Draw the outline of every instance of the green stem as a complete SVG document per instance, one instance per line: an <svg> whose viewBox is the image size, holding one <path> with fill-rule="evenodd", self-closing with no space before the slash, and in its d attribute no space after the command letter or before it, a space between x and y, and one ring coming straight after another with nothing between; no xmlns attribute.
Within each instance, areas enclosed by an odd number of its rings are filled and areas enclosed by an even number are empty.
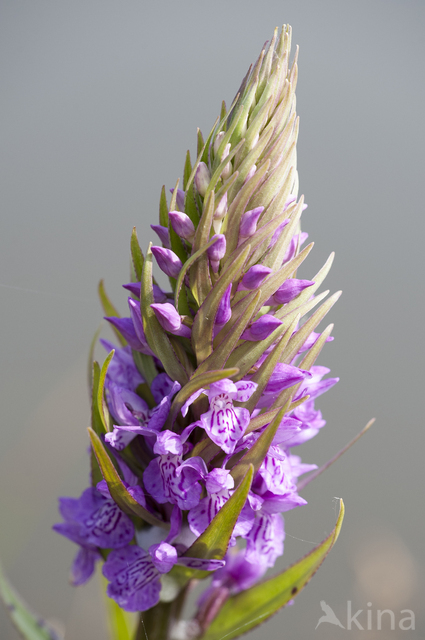
<svg viewBox="0 0 425 640"><path fill-rule="evenodd" d="M168 640L171 620L171 614L173 603L162 603L160 602L154 607L140 614L139 624L136 633L135 640Z"/></svg>

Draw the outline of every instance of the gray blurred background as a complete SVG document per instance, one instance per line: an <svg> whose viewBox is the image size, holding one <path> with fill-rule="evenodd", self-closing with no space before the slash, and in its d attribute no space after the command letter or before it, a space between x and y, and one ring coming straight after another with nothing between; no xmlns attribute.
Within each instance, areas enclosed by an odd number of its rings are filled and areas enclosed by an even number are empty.
<svg viewBox="0 0 425 640"><path fill-rule="evenodd" d="M295 603L248 636L252 638L302 640L424 638L424 546L423 279L425 105L424 94L425 5L423 0L215 0L211 2L186 0L75 0L68 2L37 0L3 0L0 5L1 123L1 198L0 273L1 339L0 557L15 586L39 613L67 626L66 640L106 639L100 581L74 590L66 581L76 546L52 532L59 495L78 495L87 485L88 464L86 428L90 419L85 370L89 344L102 316L95 291L100 277L119 308L126 313L126 295L120 284L128 281L130 233L135 224L144 247L154 235L148 225L156 222L161 184L172 187L182 172L186 149L194 152L197 125L206 135L218 114L222 98L230 103L248 66L278 24L292 23L294 44L300 44L298 99L300 189L309 205L303 216L303 228L316 245L302 276L311 277L334 249L337 257L326 288L345 291L329 318L335 322L335 340L320 358L342 381L318 402L328 423L318 437L299 449L305 461L323 464L375 415L377 424L357 445L303 493L310 505L286 514L286 550L279 569L305 554L334 527L337 497L343 497L348 511L340 539L322 568ZM324 623L314 630L322 612L319 601L325 600L346 627L348 600L355 611L372 603L373 631L346 631ZM376 631L376 609L393 609L397 630ZM0 640L17 638L4 610L0 608ZM416 613L416 631L399 630L403 608ZM366 612L357 619L366 626Z"/></svg>

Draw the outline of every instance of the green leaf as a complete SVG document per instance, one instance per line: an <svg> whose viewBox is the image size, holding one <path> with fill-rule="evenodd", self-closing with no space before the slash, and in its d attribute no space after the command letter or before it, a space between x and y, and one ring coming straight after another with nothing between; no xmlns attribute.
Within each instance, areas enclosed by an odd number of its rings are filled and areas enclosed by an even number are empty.
<svg viewBox="0 0 425 640"><path fill-rule="evenodd" d="M314 331L317 326L330 310L339 298L342 292L340 291L334 294L316 310L316 311L292 337L287 346L282 356L282 362L289 362L293 359L307 339L311 332Z"/></svg>
<svg viewBox="0 0 425 640"><path fill-rule="evenodd" d="M132 354L134 362L138 370L144 378L149 385L151 385L152 381L158 374L155 363L153 357L134 350L132 350Z"/></svg>
<svg viewBox="0 0 425 640"><path fill-rule="evenodd" d="M98 413L102 424L103 432L110 432L110 415L104 397L104 386L108 367L114 355L115 351L116 350L112 350L108 355L104 362L100 371L96 398Z"/></svg>
<svg viewBox="0 0 425 640"><path fill-rule="evenodd" d="M235 348L240 339L241 335L251 320L259 299L260 291L251 291L242 302L243 306L240 310L241 312L235 323L224 338L206 359L200 364L196 370L195 375L202 373L208 370L215 370L223 367Z"/></svg>
<svg viewBox="0 0 425 640"><path fill-rule="evenodd" d="M159 211L159 222L161 226L168 227L169 223L168 210L168 206L166 192L164 184L161 190L160 198Z"/></svg>
<svg viewBox="0 0 425 640"><path fill-rule="evenodd" d="M30 611L27 605L14 589L6 578L0 564L0 595L10 616L13 623L23 638L27 640L62 640L63 636L53 629L50 626L46 621Z"/></svg>
<svg viewBox="0 0 425 640"><path fill-rule="evenodd" d="M232 533L241 511L245 504L251 485L253 477L253 468L250 467L232 495L218 512L206 529L187 550L184 554L187 557L197 558L218 559L223 558L227 550Z"/></svg>
<svg viewBox="0 0 425 640"><path fill-rule="evenodd" d="M189 277L190 289L199 306L203 302L212 286L210 274L209 263L208 257L202 252L202 258L194 264L190 270ZM215 206L215 195L212 191L204 200L203 212L195 233L192 249L192 254L197 253L209 241Z"/></svg>
<svg viewBox="0 0 425 640"><path fill-rule="evenodd" d="M167 528L167 524L148 511L133 498L123 483L99 436L89 426L88 430L93 450L102 473L103 477L106 482L112 498L119 507L126 513L131 516L135 516L139 517L152 526L159 526L163 528Z"/></svg>
<svg viewBox="0 0 425 640"><path fill-rule="evenodd" d="M245 341L233 351L227 361L226 366L238 366L240 371L237 377L239 381L247 374L257 361L274 342L279 339L282 334L286 329L285 325L282 324L275 329L267 338L257 342Z"/></svg>
<svg viewBox="0 0 425 640"><path fill-rule="evenodd" d="M246 502L253 478L253 468L251 466L237 488L224 505L220 509L207 528L186 551L183 556L190 558L215 559L222 559L227 551L231 536L239 516ZM211 572L203 571L176 565L172 570L171 575L185 577L186 579L207 577ZM184 580L181 580L181 584L184 584Z"/></svg>
<svg viewBox="0 0 425 640"><path fill-rule="evenodd" d="M344 515L344 505L341 499L339 516L335 528L325 540L302 559L283 572L231 597L227 600L210 626L202 637L202 640L231 640L249 631L263 622L284 606L303 589L320 566L337 540L341 528Z"/></svg>
<svg viewBox="0 0 425 640"><path fill-rule="evenodd" d="M213 238L193 254L183 265L176 282L175 295L175 304L176 308L179 308L180 297L180 293L183 282L184 277L188 270L207 250L211 246L216 243L218 237Z"/></svg>
<svg viewBox="0 0 425 640"><path fill-rule="evenodd" d="M158 321L153 310L150 306L154 301L152 282L152 252L150 243L147 253L144 264L141 285L141 310L146 338L149 345L152 350L161 361L167 373L171 379L179 382L182 386L187 383L189 378L187 373L175 353L168 337Z"/></svg>
<svg viewBox="0 0 425 640"><path fill-rule="evenodd" d="M97 403L99 385L100 377L100 367L97 361L93 361L92 384L91 407L91 423L92 427L96 433L101 434L105 432L102 417L99 412L98 401Z"/></svg>
<svg viewBox="0 0 425 640"><path fill-rule="evenodd" d="M231 474L237 485L248 469L252 464L255 475L263 462L271 445L278 428L288 409L286 404L278 413L269 425L254 444L232 469Z"/></svg>
<svg viewBox="0 0 425 640"><path fill-rule="evenodd" d="M238 192L236 196L229 206L227 214L224 220L224 226L222 232L226 231L226 259L232 255L238 244L239 236L240 221L242 216L245 211L249 201L264 177L268 169L269 163L265 163Z"/></svg>
<svg viewBox="0 0 425 640"><path fill-rule="evenodd" d="M90 344L89 350L88 363L88 372L87 370L89 392L91 392L93 385L93 367L94 353L101 330L103 324L101 323L95 333Z"/></svg>
<svg viewBox="0 0 425 640"><path fill-rule="evenodd" d="M98 291L102 307L106 316L111 317L120 317L120 314L110 300L106 293L103 280L100 280L98 287ZM119 342L122 346L126 346L127 342L121 334L116 328L111 325L111 327L116 335Z"/></svg>
<svg viewBox="0 0 425 640"><path fill-rule="evenodd" d="M285 332L285 333L252 377L251 381L257 384L257 388L249 400L243 405L248 409L251 414L254 410L277 365L280 361L281 354L286 347L299 321L299 316L297 316Z"/></svg>
<svg viewBox="0 0 425 640"><path fill-rule="evenodd" d="M142 274L144 259L143 253L140 247L137 236L136 227L133 227L130 244L132 262L137 282L140 282Z"/></svg>
<svg viewBox="0 0 425 640"><path fill-rule="evenodd" d="M133 634L136 621L135 614L123 610L113 599L106 596L106 588L108 581L102 576L103 593L105 594L105 599L111 640L133 640L134 635Z"/></svg>
<svg viewBox="0 0 425 640"><path fill-rule="evenodd" d="M186 191L188 181L192 171L192 168L190 156L190 151L188 150L186 155L183 174L183 190Z"/></svg>
<svg viewBox="0 0 425 640"><path fill-rule="evenodd" d="M222 272L219 278L201 306L195 317L192 330L192 343L195 347L198 364L206 359L212 352L212 338L214 322L220 302L228 286L237 279L245 263L250 251L250 245L247 245L229 267Z"/></svg>

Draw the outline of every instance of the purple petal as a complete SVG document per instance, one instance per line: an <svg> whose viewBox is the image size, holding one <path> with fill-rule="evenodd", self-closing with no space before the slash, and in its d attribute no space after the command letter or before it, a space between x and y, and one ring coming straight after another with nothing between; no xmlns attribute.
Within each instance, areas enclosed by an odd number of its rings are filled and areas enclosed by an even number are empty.
<svg viewBox="0 0 425 640"><path fill-rule="evenodd" d="M252 290L258 288L267 276L271 273L271 269L265 266L259 264L251 267L244 275L238 287L238 291L248 290Z"/></svg>
<svg viewBox="0 0 425 640"><path fill-rule="evenodd" d="M182 447L181 439L179 435L168 430L164 430L158 434L156 442L153 449L155 453L160 455L169 453L175 455L182 455L183 451L183 445Z"/></svg>
<svg viewBox="0 0 425 640"><path fill-rule="evenodd" d="M164 303L162 304L150 304L151 308L153 309L158 320L161 325L165 330L177 335L191 338L191 332L190 328L182 324L181 317L175 308L171 303Z"/></svg>
<svg viewBox="0 0 425 640"><path fill-rule="evenodd" d="M168 276L173 278L177 278L183 266L181 261L179 257L172 251L168 249L162 247L152 246L152 252L156 259L158 265L161 270Z"/></svg>
<svg viewBox="0 0 425 640"><path fill-rule="evenodd" d="M203 393L205 393L205 389L201 388L200 388L191 395L182 406L181 412L184 417L186 416L190 405Z"/></svg>
<svg viewBox="0 0 425 640"><path fill-rule="evenodd" d="M243 340L258 341L263 340L269 336L276 328L282 324L280 320L269 314L265 314L257 320L246 329L241 336Z"/></svg>
<svg viewBox="0 0 425 640"><path fill-rule="evenodd" d="M216 325L223 325L229 321L231 317L232 313L230 302L230 298L232 289L232 283L227 288L223 296L220 301L218 308L217 314L215 320Z"/></svg>
<svg viewBox="0 0 425 640"><path fill-rule="evenodd" d="M293 278L287 280L275 293L273 297L275 302L279 304L283 304L287 303L291 301L299 295L304 289L310 287L315 283L313 281L305 280L300 280Z"/></svg>
<svg viewBox="0 0 425 640"><path fill-rule="evenodd" d="M153 545L149 548L149 552L152 558L152 562L160 573L168 573L172 568L177 561L177 552L175 548L166 542L161 542L161 543Z"/></svg>
<svg viewBox="0 0 425 640"><path fill-rule="evenodd" d="M195 228L193 223L189 216L182 212L178 211L170 211L168 215L169 215L170 222L174 230L178 236L192 242L195 234Z"/></svg>
<svg viewBox="0 0 425 640"><path fill-rule="evenodd" d="M264 207L258 207L254 209L246 212L242 215L240 223L239 232L240 239L244 239L250 237L256 232L258 219L264 210Z"/></svg>
<svg viewBox="0 0 425 640"><path fill-rule="evenodd" d="M204 162L200 162L198 166L195 174L194 181L196 188L199 194L203 197L205 196L208 187L211 179L211 175L207 166Z"/></svg>
<svg viewBox="0 0 425 640"><path fill-rule="evenodd" d="M169 232L168 228L160 225L151 225L151 227L157 234L160 240L164 246L165 248L169 249L171 248L170 241Z"/></svg>
<svg viewBox="0 0 425 640"><path fill-rule="evenodd" d="M132 319L130 318L106 317L104 319L114 326L121 334L128 343L132 349L139 351L143 351L144 346L139 339L136 334Z"/></svg>
<svg viewBox="0 0 425 640"><path fill-rule="evenodd" d="M222 234L217 234L212 237L212 239L216 238L216 242L207 249L207 254L209 258L212 268L215 273L219 270L219 262L224 256L226 252L226 237Z"/></svg>
<svg viewBox="0 0 425 640"><path fill-rule="evenodd" d="M74 560L71 570L70 582L74 586L79 586L85 584L94 573L95 566L95 562L101 558L100 554L95 550L87 548L81 547Z"/></svg>
<svg viewBox="0 0 425 640"><path fill-rule="evenodd" d="M159 600L159 595L161 587L160 574L155 566L149 553L137 546L133 545L122 549L111 551L102 569L103 574L110 582L107 588L107 595L112 598L126 611L144 611L154 606Z"/></svg>
<svg viewBox="0 0 425 640"><path fill-rule="evenodd" d="M185 191L181 190L182 189L177 189L176 203L180 211L184 211ZM173 195L174 191L174 188L173 188L169 190Z"/></svg>
<svg viewBox="0 0 425 640"><path fill-rule="evenodd" d="M257 383L250 381L242 380L235 383L237 390L237 394L235 400L239 402L244 402L248 401L257 388L258 387Z"/></svg>
<svg viewBox="0 0 425 640"><path fill-rule="evenodd" d="M276 559L283 554L283 547L284 535L283 520L280 514L270 515L265 514L256 518L252 528L247 537L246 560L254 564L269 567L273 567Z"/></svg>

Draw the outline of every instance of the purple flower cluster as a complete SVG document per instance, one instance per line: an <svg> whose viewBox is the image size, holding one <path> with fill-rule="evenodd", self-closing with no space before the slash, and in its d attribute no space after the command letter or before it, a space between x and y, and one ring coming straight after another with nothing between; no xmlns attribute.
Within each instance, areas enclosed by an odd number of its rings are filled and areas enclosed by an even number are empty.
<svg viewBox="0 0 425 640"><path fill-rule="evenodd" d="M123 286L128 292L128 317L106 317L124 347L101 341L108 352L115 351L95 400L93 428L105 458L112 460L113 473L104 473L97 449L92 457L93 484L79 499L61 498L60 509L64 522L54 528L80 546L72 571L73 584L82 584L91 576L97 559L104 558L103 573L109 582L107 593L126 611L144 611L155 606L163 596L161 586L187 569L213 573L212 585L200 602L201 609L224 594L233 594L252 586L283 553L285 533L282 514L307 502L297 492L298 477L318 467L303 463L292 449L315 436L325 423L314 400L337 382L325 367L314 364L322 348L330 338L331 325L320 334L314 331L336 300L337 293L314 311L326 294L315 295L330 267L330 260L312 280L297 278L297 272L313 245L302 248L308 235L300 230L300 219L305 206L297 196L298 182L294 151L298 127L295 114L296 63L289 69L290 30L283 30L278 42L274 39L268 54L263 52L241 89L240 99L212 132L206 148L200 144L196 165L186 162L184 190L175 187L169 207L164 190L161 199L159 225L151 225L161 242L143 255L134 231L132 239L132 282ZM237 491L247 466L253 474L248 494L234 518L227 551L203 556L195 542L221 518L217 515ZM161 290L152 275L154 263L170 280L172 292ZM116 499L118 487L126 499Z"/></svg>
<svg viewBox="0 0 425 640"><path fill-rule="evenodd" d="M163 428L169 416L172 401L181 386L161 370L150 384L153 407L138 394L138 389L145 381L135 365L130 347L116 348L107 374L105 389L108 407L113 420L113 429L105 434L104 441L111 447L119 464L125 485L137 502L172 523L168 538L142 549L137 543L138 536L131 518L124 513L111 498L105 481L84 491L80 499L61 498L60 510L65 522L54 526L55 530L81 546L72 569L73 584L83 584L93 573L95 561L101 558L101 549L111 549L102 571L109 581L108 595L127 611L144 611L159 601L161 575L169 572L176 563L188 564L188 558L181 556L191 543L204 531L235 489L231 468L232 457L249 450L267 427L267 423L257 430L246 433L251 420L270 408L283 390L299 385L294 400L309 397L281 421L271 446L255 477L246 503L235 526L230 545L235 546L238 538L245 540L245 548L235 553L229 552L224 561L196 561L198 568L219 569L212 586L230 585L232 593L246 588L258 580L283 552L284 532L282 513L307 503L297 494L297 478L317 466L302 464L298 456L291 454L290 449L314 436L325 423L320 412L314 408L314 399L337 382L335 378L322 379L329 371L326 367L314 366L308 372L292 364L278 363L252 412L243 406L259 386L248 377L237 382L224 378L196 391L183 404L173 430ZM108 318L126 336L141 334L137 313L126 319ZM220 449L211 461L193 453L194 445L207 438ZM131 472L119 454L129 449L144 469L141 478ZM276 323L274 315L262 316L263 337L268 336ZM190 418L196 403L205 408L195 421ZM153 526L149 539L157 539L162 530ZM251 326L245 340L252 340L257 320ZM115 347L109 341L101 340L107 351ZM223 298L223 306L230 305L227 291ZM178 311L169 303L164 303L172 308L174 317ZM318 334L309 337L313 344Z"/></svg>

